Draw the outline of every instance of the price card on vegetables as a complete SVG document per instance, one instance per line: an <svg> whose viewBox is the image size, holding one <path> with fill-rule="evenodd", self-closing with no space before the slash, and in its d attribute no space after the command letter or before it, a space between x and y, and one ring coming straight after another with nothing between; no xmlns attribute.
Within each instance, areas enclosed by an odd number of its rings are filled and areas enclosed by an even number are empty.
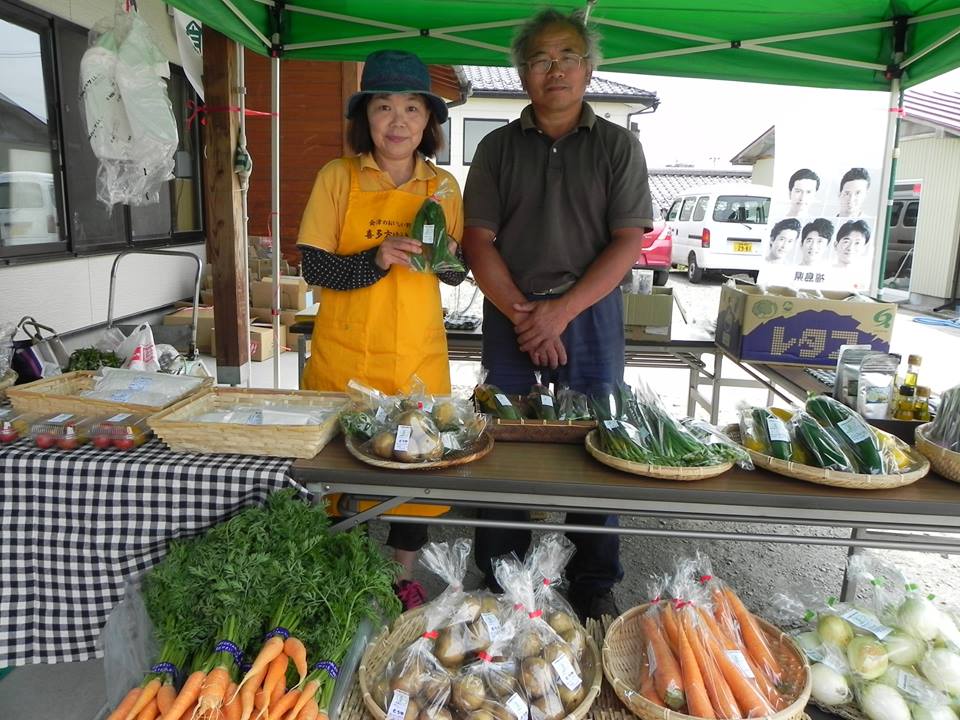
<svg viewBox="0 0 960 720"><path fill-rule="evenodd" d="M753 679L755 676L751 667L742 652L738 650L727 650L726 653L728 657L738 669L743 676L749 679Z"/></svg>
<svg viewBox="0 0 960 720"><path fill-rule="evenodd" d="M520 720L527 720L528 714L528 707L524 700L520 697L518 693L513 693L505 703L506 707Z"/></svg>
<svg viewBox="0 0 960 720"><path fill-rule="evenodd" d="M873 634L879 639L882 640L893 631L892 628L885 626L875 617L856 609L849 609L840 616L845 619L855 626Z"/></svg>
<svg viewBox="0 0 960 720"><path fill-rule="evenodd" d="M767 421L768 431L769 437L772 442L790 442L790 436L784 423L778 418L769 418L768 416Z"/></svg>
<svg viewBox="0 0 960 720"><path fill-rule="evenodd" d="M393 697L387 712L387 720L403 720L405 716L410 700L409 696L405 691L397 690L393 692Z"/></svg>
<svg viewBox="0 0 960 720"><path fill-rule="evenodd" d="M553 398L549 395L541 394L540 397L542 405L548 407L553 407L554 403Z"/></svg>
<svg viewBox="0 0 960 720"><path fill-rule="evenodd" d="M408 425L398 425L397 428L394 450L400 452L407 451L412 433L412 426Z"/></svg>
<svg viewBox="0 0 960 720"><path fill-rule="evenodd" d="M574 668L568 657L564 655L561 655L554 660L552 664L561 682L566 686L568 690L573 691L580 687L582 683L581 679Z"/></svg>
<svg viewBox="0 0 960 720"><path fill-rule="evenodd" d="M487 629L491 642L495 641L499 638L501 630L501 623L495 614L491 613L481 613L481 618Z"/></svg>

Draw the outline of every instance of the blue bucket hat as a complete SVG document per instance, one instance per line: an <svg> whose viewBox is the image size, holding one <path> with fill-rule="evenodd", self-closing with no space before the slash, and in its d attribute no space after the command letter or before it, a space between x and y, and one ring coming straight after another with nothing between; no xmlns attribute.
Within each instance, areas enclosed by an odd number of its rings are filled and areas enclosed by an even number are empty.
<svg viewBox="0 0 960 720"><path fill-rule="evenodd" d="M348 99L346 117L353 118L363 96L378 94L419 94L425 97L433 114L439 123L445 122L448 116L447 106L444 100L431 92L431 83L428 69L416 55L406 51L382 50L371 54L366 58L361 79L361 89Z"/></svg>

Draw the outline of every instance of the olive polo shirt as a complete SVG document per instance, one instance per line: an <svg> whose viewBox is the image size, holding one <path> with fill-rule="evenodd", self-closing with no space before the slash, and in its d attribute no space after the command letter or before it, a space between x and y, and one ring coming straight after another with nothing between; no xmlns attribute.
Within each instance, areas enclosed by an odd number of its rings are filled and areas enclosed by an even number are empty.
<svg viewBox="0 0 960 720"><path fill-rule="evenodd" d="M496 234L495 244L519 289L525 293L540 293L575 283L610 242L612 231L623 228L652 228L652 205L646 163L640 143L628 130L596 116L588 103L583 103L579 124L572 132L555 141L536 127L532 104L523 109L520 118L488 134L479 144L470 168L464 192L465 225L487 228Z"/></svg>

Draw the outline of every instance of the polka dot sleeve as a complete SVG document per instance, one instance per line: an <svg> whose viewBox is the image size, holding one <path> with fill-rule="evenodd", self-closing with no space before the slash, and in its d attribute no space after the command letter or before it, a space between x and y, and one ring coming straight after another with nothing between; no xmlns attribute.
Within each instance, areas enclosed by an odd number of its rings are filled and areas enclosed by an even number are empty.
<svg viewBox="0 0 960 720"><path fill-rule="evenodd" d="M376 247L366 251L352 255L339 255L305 245L299 245L302 256L302 273L307 283L335 290L352 290L371 286L388 274L382 270L375 264Z"/></svg>

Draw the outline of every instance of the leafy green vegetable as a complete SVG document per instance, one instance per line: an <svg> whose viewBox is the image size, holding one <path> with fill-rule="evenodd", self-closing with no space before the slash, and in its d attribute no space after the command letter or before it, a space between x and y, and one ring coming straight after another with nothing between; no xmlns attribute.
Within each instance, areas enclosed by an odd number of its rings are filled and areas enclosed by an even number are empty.
<svg viewBox="0 0 960 720"><path fill-rule="evenodd" d="M98 370L102 367L108 367L119 368L123 365L123 360L113 352L104 352L92 347L75 350L70 356L67 369L69 371L88 370Z"/></svg>

